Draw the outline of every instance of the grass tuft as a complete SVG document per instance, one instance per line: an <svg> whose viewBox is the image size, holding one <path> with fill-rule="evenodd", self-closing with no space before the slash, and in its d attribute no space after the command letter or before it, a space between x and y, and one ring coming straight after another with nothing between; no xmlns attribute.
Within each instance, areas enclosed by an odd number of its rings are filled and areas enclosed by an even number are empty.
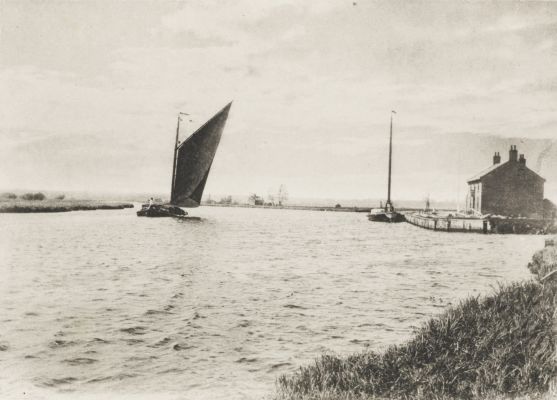
<svg viewBox="0 0 557 400"><path fill-rule="evenodd" d="M509 396L532 395L541 394L548 391L551 380L555 378L557 370L553 329L553 317L555 312L557 285L543 285L530 281L500 287L494 295L484 298L473 297L448 310L438 318L432 319L417 331L413 339L403 345L390 347L382 354L368 352L343 358L332 355L324 355L312 365L300 368L295 374L281 376L277 382L276 400L311 399L347 400L376 398L387 399L462 399L485 398L493 399Z"/></svg>

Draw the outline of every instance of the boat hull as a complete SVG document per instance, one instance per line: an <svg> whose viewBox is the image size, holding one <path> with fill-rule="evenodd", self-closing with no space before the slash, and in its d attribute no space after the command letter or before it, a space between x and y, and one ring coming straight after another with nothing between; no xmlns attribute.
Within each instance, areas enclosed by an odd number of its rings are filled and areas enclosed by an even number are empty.
<svg viewBox="0 0 557 400"><path fill-rule="evenodd" d="M397 212L383 212L379 213L372 213L368 214L368 218L370 221L377 222L381 222L394 223L405 222L405 218L404 215Z"/></svg>
<svg viewBox="0 0 557 400"><path fill-rule="evenodd" d="M136 213L138 217L150 217L154 218L165 217L186 218L188 213L178 207L170 205L158 205L154 204L150 206L148 205L143 205L141 210Z"/></svg>

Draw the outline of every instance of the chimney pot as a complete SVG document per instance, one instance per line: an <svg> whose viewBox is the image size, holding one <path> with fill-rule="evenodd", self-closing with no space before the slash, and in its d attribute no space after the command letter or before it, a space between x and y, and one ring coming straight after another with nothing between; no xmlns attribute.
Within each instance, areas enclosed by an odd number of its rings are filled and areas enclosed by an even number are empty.
<svg viewBox="0 0 557 400"><path fill-rule="evenodd" d="M516 162L518 158L518 153L515 145L511 145L511 148L509 152L509 161L514 162Z"/></svg>
<svg viewBox="0 0 557 400"><path fill-rule="evenodd" d="M495 152L494 156L493 157L493 162L494 166L495 164L499 164L501 162L501 158L499 154L499 152Z"/></svg>

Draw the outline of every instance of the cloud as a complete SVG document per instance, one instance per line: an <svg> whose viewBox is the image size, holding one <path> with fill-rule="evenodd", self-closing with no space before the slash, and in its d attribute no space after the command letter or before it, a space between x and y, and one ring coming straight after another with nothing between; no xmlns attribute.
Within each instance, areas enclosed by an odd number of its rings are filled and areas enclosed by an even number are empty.
<svg viewBox="0 0 557 400"><path fill-rule="evenodd" d="M104 183L103 170L112 171L104 184L108 187L139 187L143 190L166 190L176 113L183 110L191 114L192 123L183 126L182 136L187 135L230 100L235 100L207 188L215 193L260 191L285 182L293 195L334 195L338 189L353 196L372 196L371 190L384 184L385 147L389 113L394 107L398 112L395 122L397 153L423 167L423 175L401 168L400 196L422 195L423 187L429 184L431 195L447 193L455 178L451 158L442 154L437 162L423 161L413 155L459 137L460 132L508 137L551 138L557 130L555 84L554 22L557 7L548 4L360 2L354 7L351 1L300 2L292 0L254 2L213 0L202 2L117 4L99 8L105 3L60 3L33 13L27 6L10 7L2 18L4 38L0 46L0 132L8 149L5 163L23 158L41 173L44 182L87 185L79 171L100 186ZM34 182L31 177L10 167L7 179L11 182ZM80 142L96 154L81 165L72 156L81 152ZM75 176L57 181L65 166L75 162ZM25 158L23 153L35 154L41 146L48 150L42 159ZM68 20L68 24L52 25L55 16ZM476 147L492 143L467 138ZM92 174L89 167L95 163L103 167Z"/></svg>
<svg viewBox="0 0 557 400"><path fill-rule="evenodd" d="M175 32L193 31L200 36L211 37L221 35L225 37L233 33L239 33L265 20L270 19L281 12L286 12L292 15L303 15L307 17L312 17L323 14L327 14L348 3L344 1L301 2L294 0L262 0L255 2L248 0L208 0L203 2L186 2L179 10L164 16L162 20L163 26Z"/></svg>

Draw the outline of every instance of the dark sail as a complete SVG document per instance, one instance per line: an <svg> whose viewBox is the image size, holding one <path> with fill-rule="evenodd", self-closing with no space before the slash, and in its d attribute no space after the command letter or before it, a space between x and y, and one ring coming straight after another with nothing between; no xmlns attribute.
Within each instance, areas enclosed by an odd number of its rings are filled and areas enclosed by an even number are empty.
<svg viewBox="0 0 557 400"><path fill-rule="evenodd" d="M221 110L176 148L176 160L173 173L174 178L171 193L171 204L184 207L195 207L199 206L203 192L213 160L217 150L225 123L226 123L231 104L231 102Z"/></svg>

